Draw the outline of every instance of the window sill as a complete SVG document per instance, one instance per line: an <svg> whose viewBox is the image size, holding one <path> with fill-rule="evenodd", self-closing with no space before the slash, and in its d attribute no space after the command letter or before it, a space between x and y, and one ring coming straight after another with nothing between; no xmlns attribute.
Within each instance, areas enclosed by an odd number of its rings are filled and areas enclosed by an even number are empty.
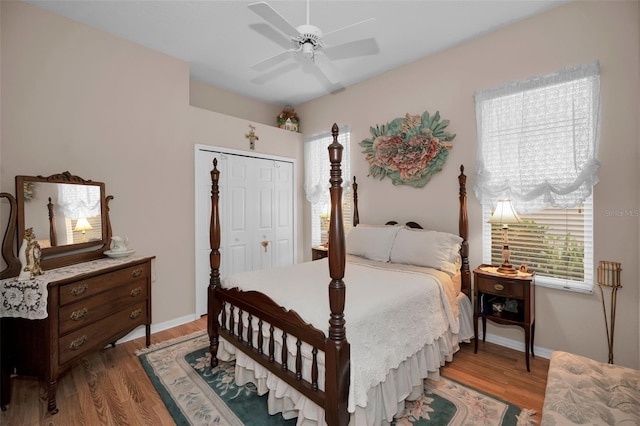
<svg viewBox="0 0 640 426"><path fill-rule="evenodd" d="M544 287L558 290L562 290L576 292L586 294L593 294L593 284L581 283L571 283L564 280L561 280L548 277L544 277L536 276L535 285L539 287Z"/></svg>

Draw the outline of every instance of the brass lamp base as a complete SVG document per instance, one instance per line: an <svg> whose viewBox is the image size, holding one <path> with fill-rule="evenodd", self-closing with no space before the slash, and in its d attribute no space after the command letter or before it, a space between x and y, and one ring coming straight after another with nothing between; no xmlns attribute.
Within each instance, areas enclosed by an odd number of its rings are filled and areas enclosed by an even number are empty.
<svg viewBox="0 0 640 426"><path fill-rule="evenodd" d="M517 270L509 263L504 262L499 268L498 266L497 272L501 274L510 275L517 275Z"/></svg>

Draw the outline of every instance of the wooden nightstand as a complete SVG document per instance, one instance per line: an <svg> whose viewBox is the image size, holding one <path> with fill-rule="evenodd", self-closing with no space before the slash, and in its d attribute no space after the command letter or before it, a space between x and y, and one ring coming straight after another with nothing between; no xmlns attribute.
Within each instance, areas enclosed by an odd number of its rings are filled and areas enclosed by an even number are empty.
<svg viewBox="0 0 640 426"><path fill-rule="evenodd" d="M529 350L534 357L535 315L535 273L512 275L499 274L493 270L488 270L492 265L480 265L474 272L474 323L475 343L474 354L478 350L478 321L480 316L483 326L483 342L486 338L486 320L505 325L515 325L523 328L525 333L525 351L527 371L530 371L529 362ZM506 305L502 312L497 312L493 307L493 302L501 302Z"/></svg>
<svg viewBox="0 0 640 426"><path fill-rule="evenodd" d="M323 246L314 246L316 247L312 247L312 260L318 260L324 258L328 256L328 248Z"/></svg>

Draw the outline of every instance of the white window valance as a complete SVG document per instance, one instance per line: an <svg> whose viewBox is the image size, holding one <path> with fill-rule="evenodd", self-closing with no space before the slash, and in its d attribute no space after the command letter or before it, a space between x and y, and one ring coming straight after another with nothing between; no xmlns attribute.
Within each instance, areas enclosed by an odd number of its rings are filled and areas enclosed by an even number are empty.
<svg viewBox="0 0 640 426"><path fill-rule="evenodd" d="M99 186L92 185L58 184L58 206L62 211L66 218L74 220L101 215L101 194Z"/></svg>
<svg viewBox="0 0 640 426"><path fill-rule="evenodd" d="M328 146L332 143L333 139L331 132L323 132L305 138L304 142L305 172L305 184L304 186L307 200L311 203L315 204L326 198L329 199L329 192L330 184L329 182L331 165L329 161ZM340 126L338 140L344 147L341 164L344 192L347 193L351 186L350 155L350 126Z"/></svg>
<svg viewBox="0 0 640 426"><path fill-rule="evenodd" d="M474 191L481 204L494 207L499 199L509 198L518 212L537 212L549 207L570 208L579 205L591 194L592 188L598 181L596 173L600 164L596 157L599 142L600 124L600 67L597 61L590 64L566 69L552 74L481 90L475 93L478 145L477 170Z"/></svg>

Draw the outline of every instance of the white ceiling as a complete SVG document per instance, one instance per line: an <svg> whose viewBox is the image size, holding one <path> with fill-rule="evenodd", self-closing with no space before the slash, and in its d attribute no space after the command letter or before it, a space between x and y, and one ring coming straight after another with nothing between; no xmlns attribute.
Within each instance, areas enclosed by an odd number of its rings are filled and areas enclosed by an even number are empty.
<svg viewBox="0 0 640 426"><path fill-rule="evenodd" d="M315 67L291 60L264 72L255 71L249 67L292 46L290 40L246 7L254 1L122 0L43 1L25 0L42 8L188 62L192 78L243 95L276 105L297 105L419 59L562 4L568 0L538 0L526 1L512 0L486 1L482 0L362 1L312 0L309 7L310 22L326 33L369 18L375 18L374 36L378 52L370 55L332 61L342 76L341 85L334 85L317 73ZM278 13L296 27L306 22L306 0L267 1ZM496 52L487 52L488 58Z"/></svg>

